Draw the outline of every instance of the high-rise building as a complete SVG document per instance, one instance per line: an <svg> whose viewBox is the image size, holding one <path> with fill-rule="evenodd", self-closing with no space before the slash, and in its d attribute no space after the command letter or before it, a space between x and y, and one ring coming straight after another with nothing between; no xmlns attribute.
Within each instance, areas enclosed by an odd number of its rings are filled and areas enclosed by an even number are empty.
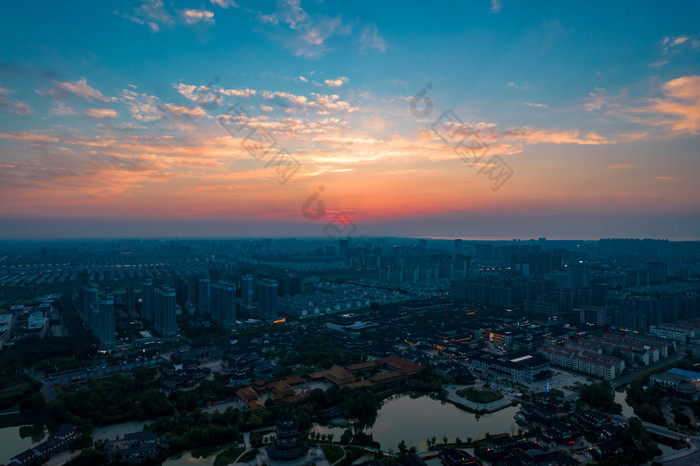
<svg viewBox="0 0 700 466"><path fill-rule="evenodd" d="M591 294L592 296L591 303L593 306L602 307L606 305L607 301L607 285L604 283L599 282L591 284Z"/></svg>
<svg viewBox="0 0 700 466"><path fill-rule="evenodd" d="M176 335L176 295L174 289L166 286L155 289L155 328L157 333L164 338L169 338Z"/></svg>
<svg viewBox="0 0 700 466"><path fill-rule="evenodd" d="M489 305L504 308L512 306L512 289L507 286L491 286L488 290L488 295Z"/></svg>
<svg viewBox="0 0 700 466"><path fill-rule="evenodd" d="M649 273L649 284L663 284L667 282L667 274L668 266L666 263L656 262L648 262L647 265L647 269Z"/></svg>
<svg viewBox="0 0 700 466"><path fill-rule="evenodd" d="M278 315L277 307L278 285L276 281L271 279L264 279L259 281L258 288L259 312L259 318L266 321L272 321L277 319Z"/></svg>
<svg viewBox="0 0 700 466"><path fill-rule="evenodd" d="M188 281L189 279L183 276L178 276L175 280L176 301L179 305L184 306L190 299Z"/></svg>
<svg viewBox="0 0 700 466"><path fill-rule="evenodd" d="M303 277L298 276L294 275L290 275L290 295L303 294L304 292L304 281Z"/></svg>
<svg viewBox="0 0 700 466"><path fill-rule="evenodd" d="M126 289L126 302L127 310L132 310L136 308L136 304L134 288L133 286L129 285Z"/></svg>
<svg viewBox="0 0 700 466"><path fill-rule="evenodd" d="M474 246L475 258L479 260L491 260L493 257L493 253L494 245L490 243L476 243Z"/></svg>
<svg viewBox="0 0 700 466"><path fill-rule="evenodd" d="M90 284L89 281L89 275L90 277L89 271L86 269L79 273L79 283L81 288L86 287Z"/></svg>
<svg viewBox="0 0 700 466"><path fill-rule="evenodd" d="M226 281L217 281L212 284L211 291L211 299L212 297L211 307L212 321L226 329L230 329L234 327L236 323L236 288L233 283Z"/></svg>
<svg viewBox="0 0 700 466"><path fill-rule="evenodd" d="M453 262L452 269L452 277L456 279L469 279L469 271L471 263L471 257L460 254L456 254Z"/></svg>
<svg viewBox="0 0 700 466"><path fill-rule="evenodd" d="M89 322L89 317L91 312L96 312L94 311L98 304L98 284L92 283L81 287L80 293L80 310L82 314L84 319Z"/></svg>
<svg viewBox="0 0 700 466"><path fill-rule="evenodd" d="M608 316L607 312L604 308L600 308L592 306L584 306L578 309L580 317L580 322L600 326L605 326L608 322Z"/></svg>
<svg viewBox="0 0 700 466"><path fill-rule="evenodd" d="M93 332L99 341L100 345L100 349L107 350L113 349L115 345L115 302L113 294L107 294L100 301L97 313L94 313L94 325Z"/></svg>
<svg viewBox="0 0 700 466"><path fill-rule="evenodd" d="M152 280L148 279L142 282L142 297L141 318L149 322L153 322L154 318L155 303L154 298L154 288Z"/></svg>
<svg viewBox="0 0 700 466"><path fill-rule="evenodd" d="M199 311L201 315L209 315L211 312L211 281L209 277L200 277L198 281L198 305Z"/></svg>
<svg viewBox="0 0 700 466"><path fill-rule="evenodd" d="M570 263L567 267L568 273L570 273L572 278L571 283L573 289L579 286L584 286L588 284L588 265L581 263L577 263Z"/></svg>
<svg viewBox="0 0 700 466"><path fill-rule="evenodd" d="M350 237L346 237L348 238L342 238L338 240L339 242L339 254L342 256L347 256L348 254L349 247L350 243Z"/></svg>
<svg viewBox="0 0 700 466"><path fill-rule="evenodd" d="M249 307L253 305L255 297L254 280L253 276L250 274L245 274L241 279L241 301L243 306Z"/></svg>

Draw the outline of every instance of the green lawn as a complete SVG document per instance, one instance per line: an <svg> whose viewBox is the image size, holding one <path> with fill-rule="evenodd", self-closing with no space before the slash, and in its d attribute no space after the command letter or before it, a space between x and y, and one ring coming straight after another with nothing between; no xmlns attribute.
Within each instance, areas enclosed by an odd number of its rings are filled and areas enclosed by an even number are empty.
<svg viewBox="0 0 700 466"><path fill-rule="evenodd" d="M480 391L476 390L472 387L468 387L458 391L457 395L475 403L485 404L502 399L504 396L496 392L487 388Z"/></svg>
<svg viewBox="0 0 700 466"><path fill-rule="evenodd" d="M332 464L342 458L344 454L342 448L334 445L322 445L321 447L325 455L328 462Z"/></svg>
<svg viewBox="0 0 700 466"><path fill-rule="evenodd" d="M245 449L241 447L231 447L218 454L214 463L214 466L222 466L230 464L235 462L237 458L241 455Z"/></svg>
<svg viewBox="0 0 700 466"><path fill-rule="evenodd" d="M257 448L254 448L241 457L241 458L239 462L243 463L251 461L254 459L259 451Z"/></svg>

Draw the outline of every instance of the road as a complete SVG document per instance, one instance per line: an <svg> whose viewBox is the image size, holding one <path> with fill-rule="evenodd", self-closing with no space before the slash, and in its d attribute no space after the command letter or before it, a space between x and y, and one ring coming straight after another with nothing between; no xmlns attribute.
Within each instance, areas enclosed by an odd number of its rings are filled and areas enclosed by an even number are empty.
<svg viewBox="0 0 700 466"><path fill-rule="evenodd" d="M688 438L693 442L700 442L700 437L696 436L692 436L671 430L663 426L658 425L642 421L642 425L648 432L676 440L686 441ZM610 415L610 418L621 424L627 424L628 420L625 416L619 415Z"/></svg>
<svg viewBox="0 0 700 466"><path fill-rule="evenodd" d="M634 373L625 375L610 381L613 388L617 388L626 385L643 373L682 359L686 356L684 351L678 350L668 358L662 359L647 366L643 366L641 370Z"/></svg>

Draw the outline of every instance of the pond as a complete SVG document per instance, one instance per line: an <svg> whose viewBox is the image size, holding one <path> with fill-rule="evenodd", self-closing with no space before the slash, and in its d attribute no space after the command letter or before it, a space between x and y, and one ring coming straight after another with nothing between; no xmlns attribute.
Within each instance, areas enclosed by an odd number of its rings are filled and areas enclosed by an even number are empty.
<svg viewBox="0 0 700 466"><path fill-rule="evenodd" d="M7 427L0 429L0 464L9 464L12 457L40 443L46 439L48 432L44 425L27 425L25 426L17 426Z"/></svg>
<svg viewBox="0 0 700 466"><path fill-rule="evenodd" d="M440 444L444 436L453 441L458 437L462 440L483 438L487 432L493 434L501 433L516 434L519 427L514 418L519 408L511 406L490 414L478 415L462 410L451 404L427 397L412 398L407 395L400 395L384 401L378 413L374 425L364 431L372 434L375 441L378 441L383 449L388 450L392 447L395 451L399 442L403 439L409 448L413 445L419 451L427 451L427 439L435 437ZM340 427L331 428L316 425L313 430L325 434L333 433L335 442L339 439L345 429Z"/></svg>
<svg viewBox="0 0 700 466"><path fill-rule="evenodd" d="M104 440L105 439L115 440L118 435L121 439L126 433L139 432L143 431L143 426L152 421L130 421L127 422L100 427L95 427L93 430L92 437L94 441L100 439Z"/></svg>
<svg viewBox="0 0 700 466"><path fill-rule="evenodd" d="M628 418L629 418L635 415L632 407L627 404L626 399L626 390L622 392L615 391L614 396L615 394L615 402L622 406L622 412L621 414Z"/></svg>

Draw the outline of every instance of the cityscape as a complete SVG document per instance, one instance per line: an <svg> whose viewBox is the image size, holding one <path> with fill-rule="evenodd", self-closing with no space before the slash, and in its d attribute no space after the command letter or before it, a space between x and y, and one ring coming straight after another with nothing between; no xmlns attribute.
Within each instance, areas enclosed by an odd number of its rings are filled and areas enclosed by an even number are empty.
<svg viewBox="0 0 700 466"><path fill-rule="evenodd" d="M62 2L0 3L0 466L185 465L310 466L453 466L700 465L700 183L700 2L517 2L513 0L344 2L337 0L122 0Z"/></svg>

